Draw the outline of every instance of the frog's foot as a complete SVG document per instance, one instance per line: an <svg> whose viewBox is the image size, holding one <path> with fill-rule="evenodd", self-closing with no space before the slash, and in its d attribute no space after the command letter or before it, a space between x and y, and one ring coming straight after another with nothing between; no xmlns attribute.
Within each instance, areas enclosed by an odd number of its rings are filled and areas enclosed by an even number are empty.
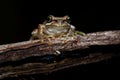
<svg viewBox="0 0 120 80"><path fill-rule="evenodd" d="M61 43L66 43L70 40L76 39L76 37L74 33L70 33L72 34L62 35L61 39L62 38L63 38L63 42Z"/></svg>
<svg viewBox="0 0 120 80"><path fill-rule="evenodd" d="M39 40L41 44L42 44L46 43L46 39L48 39L43 36L41 36L40 38L39 36Z"/></svg>
<svg viewBox="0 0 120 80"><path fill-rule="evenodd" d="M64 39L62 43L67 43L69 41L66 39Z"/></svg>
<svg viewBox="0 0 120 80"><path fill-rule="evenodd" d="M83 32L79 31L75 31L75 35L80 35L84 36L87 35Z"/></svg>
<svg viewBox="0 0 120 80"><path fill-rule="evenodd" d="M50 38L46 39L48 40L48 45L52 45L52 42Z"/></svg>
<svg viewBox="0 0 120 80"><path fill-rule="evenodd" d="M52 45L53 43L52 39L56 39L55 38L54 36L46 36L47 41L48 45Z"/></svg>
<svg viewBox="0 0 120 80"><path fill-rule="evenodd" d="M40 43L44 43L46 42L42 39L40 39Z"/></svg>
<svg viewBox="0 0 120 80"><path fill-rule="evenodd" d="M40 39L40 43L45 44L47 43L48 45L52 45L52 41L48 38L46 39Z"/></svg>
<svg viewBox="0 0 120 80"><path fill-rule="evenodd" d="M62 43L67 43L68 37L67 35L61 35L58 37L62 39Z"/></svg>

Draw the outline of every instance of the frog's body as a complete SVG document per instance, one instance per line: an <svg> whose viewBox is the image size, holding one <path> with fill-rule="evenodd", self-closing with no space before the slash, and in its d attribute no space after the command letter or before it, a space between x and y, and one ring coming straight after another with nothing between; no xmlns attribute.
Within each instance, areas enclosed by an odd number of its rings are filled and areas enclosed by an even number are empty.
<svg viewBox="0 0 120 80"><path fill-rule="evenodd" d="M47 38L52 38L61 37L65 36L63 37L74 36L75 32L75 27L72 25L68 23L69 16L68 18L68 16L60 17L55 17L51 15L52 16L49 16L50 21L48 21L50 22L46 21L42 24L39 24L38 29L35 29L32 33L32 38L30 39L36 39L37 38L41 40L42 41Z"/></svg>

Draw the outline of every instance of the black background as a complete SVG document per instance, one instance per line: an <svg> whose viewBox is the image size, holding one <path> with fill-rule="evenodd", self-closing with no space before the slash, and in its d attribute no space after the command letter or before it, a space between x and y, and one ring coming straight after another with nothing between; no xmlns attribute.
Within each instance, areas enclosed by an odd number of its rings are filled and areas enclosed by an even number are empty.
<svg viewBox="0 0 120 80"><path fill-rule="evenodd" d="M54 1L39 1L31 0L33 1L26 0L22 1L12 0L7 0L9 1L3 0L5 1L0 2L1 6L0 13L0 44L4 44L16 42L29 40L29 39L31 35L31 32L35 27L36 29L38 24L43 22L47 17L49 15L60 16L69 15L71 18L71 24L72 24L77 27L75 28L86 33L99 31L112 30L120 30L120 10L119 5L111 3L112 4L108 3L102 4L92 2L94 3L92 4L90 3L88 4L80 2L72 1L72 3L69 2L71 1L62 1L58 0ZM97 75L98 78L95 79L97 79L102 76L102 77L106 76L107 78L116 73L119 72L118 67L119 63L118 59L113 59L115 60L106 61L95 64L91 64L86 66L82 66L81 68L76 68L68 69L68 70L56 73L55 74L50 76L50 78L58 79L60 80L65 78L69 79L72 78L76 79L79 78L79 79L88 77L90 75L91 77L89 78L94 78L94 75ZM57 75L57 77L55 76L53 75ZM115 78L117 76L116 74ZM106 75L109 74L111 75Z"/></svg>
<svg viewBox="0 0 120 80"><path fill-rule="evenodd" d="M43 22L47 17L49 15L60 16L69 15L71 18L71 24L72 24L79 30L87 33L90 32L102 31L107 30L111 30L120 29L120 17L119 6L116 6L117 4L114 5L109 3L105 4L98 3L88 4L86 2L82 3L83 2L69 1L48 1L42 0L44 1L37 0L39 1L35 0L30 1L26 0L22 1L23 0L16 1L18 0L5 0L0 2L1 6L0 17L0 44L4 44L9 43L21 41L28 40L31 35L31 32L35 27L36 29L38 24Z"/></svg>

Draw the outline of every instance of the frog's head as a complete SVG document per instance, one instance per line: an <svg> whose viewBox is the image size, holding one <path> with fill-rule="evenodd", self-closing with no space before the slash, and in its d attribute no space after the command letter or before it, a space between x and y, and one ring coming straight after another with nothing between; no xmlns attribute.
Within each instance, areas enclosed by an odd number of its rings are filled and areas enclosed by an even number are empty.
<svg viewBox="0 0 120 80"><path fill-rule="evenodd" d="M68 24L69 22L70 17L69 16L59 17L55 17L52 15L50 15L49 18L50 23L55 25L58 26L63 26Z"/></svg>

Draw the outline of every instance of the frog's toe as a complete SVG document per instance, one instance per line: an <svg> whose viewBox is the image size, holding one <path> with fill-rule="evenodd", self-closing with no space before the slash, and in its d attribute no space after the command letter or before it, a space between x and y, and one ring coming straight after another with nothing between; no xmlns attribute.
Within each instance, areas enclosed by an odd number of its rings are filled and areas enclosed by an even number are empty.
<svg viewBox="0 0 120 80"><path fill-rule="evenodd" d="M52 45L52 42L48 42L48 45Z"/></svg>
<svg viewBox="0 0 120 80"><path fill-rule="evenodd" d="M48 45L52 45L52 42L50 38L46 39L48 40Z"/></svg>
<svg viewBox="0 0 120 80"><path fill-rule="evenodd" d="M64 39L62 43L67 43L69 41L66 39Z"/></svg>
<svg viewBox="0 0 120 80"><path fill-rule="evenodd" d="M46 42L42 39L41 38L40 43L44 43Z"/></svg>

